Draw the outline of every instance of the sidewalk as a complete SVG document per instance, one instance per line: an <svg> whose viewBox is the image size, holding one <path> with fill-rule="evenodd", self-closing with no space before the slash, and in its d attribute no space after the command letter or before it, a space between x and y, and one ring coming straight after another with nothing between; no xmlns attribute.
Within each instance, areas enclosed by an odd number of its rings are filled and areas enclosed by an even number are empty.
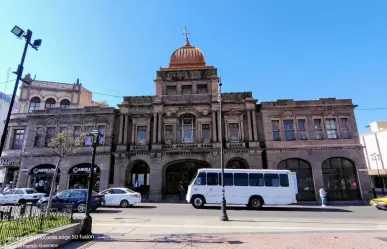
<svg viewBox="0 0 387 249"><path fill-rule="evenodd" d="M83 243L74 242L60 248L67 249L120 249L124 248L143 249L151 248L154 249L180 249L184 248L211 249L254 249L258 248L263 249L330 249L376 249L374 248L382 249L387 248L387 234L384 232L376 233L315 233L269 234L243 235L219 235L215 236L205 235L195 235L191 236L187 235L156 236L119 236L110 235L110 237L100 234L95 234L96 238L94 241Z"/></svg>

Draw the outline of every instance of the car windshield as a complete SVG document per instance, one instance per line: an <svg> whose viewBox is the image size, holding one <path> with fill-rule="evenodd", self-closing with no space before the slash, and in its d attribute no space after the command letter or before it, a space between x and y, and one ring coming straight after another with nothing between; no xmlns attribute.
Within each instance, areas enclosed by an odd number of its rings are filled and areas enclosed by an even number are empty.
<svg viewBox="0 0 387 249"><path fill-rule="evenodd" d="M36 190L32 189L25 189L25 192L28 194L33 194L38 193Z"/></svg>

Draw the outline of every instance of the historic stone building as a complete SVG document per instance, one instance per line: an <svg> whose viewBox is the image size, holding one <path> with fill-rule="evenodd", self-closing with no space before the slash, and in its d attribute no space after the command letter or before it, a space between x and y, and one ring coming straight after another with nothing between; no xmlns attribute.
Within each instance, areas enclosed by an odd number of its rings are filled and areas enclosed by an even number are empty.
<svg viewBox="0 0 387 249"><path fill-rule="evenodd" d="M186 44L172 53L168 67L159 69L155 81L156 94L152 96L125 96L117 111L113 108L88 107L76 108L51 108L13 116L10 130L25 129L29 134L24 136L30 145L19 155L21 165L19 186L29 186L36 182L35 171L50 174L55 158L43 142L36 146L36 141L47 141L37 135L37 130L46 135L51 126L61 126L67 121L74 131L81 130L86 131L94 127L100 129L105 141L99 146L96 164L99 178L95 188L101 190L115 186L133 186L137 180L141 185L140 191L152 201L159 201L177 193L177 185L180 180L187 186L198 168L209 167L220 168L220 145L224 145L224 163L226 168L278 169L289 169L297 173L299 193L297 199L315 201L318 197L318 189L325 185L331 200L352 200L369 199L371 188L362 147L360 143L354 113L355 106L351 100L330 98L308 101L282 100L258 103L251 92L222 93L222 110L218 101L220 78L215 67L206 65L203 53L199 49L192 46L186 36ZM91 160L91 149L85 144L74 155L67 157L61 166L61 174L58 180L59 190L85 185L86 167ZM11 144L15 143L16 131L12 131L6 155L12 153ZM31 109L33 95L29 95L26 105ZM68 94L75 94L74 90L68 89ZM78 87L70 84L65 87ZM72 100L80 99L74 96Z"/></svg>

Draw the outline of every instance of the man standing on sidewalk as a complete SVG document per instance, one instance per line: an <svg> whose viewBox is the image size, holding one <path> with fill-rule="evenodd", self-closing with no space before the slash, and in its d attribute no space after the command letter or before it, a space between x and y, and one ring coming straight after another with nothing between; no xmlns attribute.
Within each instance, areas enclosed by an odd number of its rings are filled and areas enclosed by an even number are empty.
<svg viewBox="0 0 387 249"><path fill-rule="evenodd" d="M327 193L324 188L321 188L319 191L320 196L322 203L322 207L326 207L326 195Z"/></svg>

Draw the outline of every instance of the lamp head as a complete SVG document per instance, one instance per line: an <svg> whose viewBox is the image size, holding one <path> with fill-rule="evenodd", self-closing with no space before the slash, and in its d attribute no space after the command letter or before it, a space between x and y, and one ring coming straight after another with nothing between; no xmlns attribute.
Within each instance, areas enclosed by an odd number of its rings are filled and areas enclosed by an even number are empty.
<svg viewBox="0 0 387 249"><path fill-rule="evenodd" d="M38 40L34 40L33 45L34 47L38 47L41 46L42 40L40 39L36 39Z"/></svg>
<svg viewBox="0 0 387 249"><path fill-rule="evenodd" d="M23 38L22 37L24 33L24 29L23 31L20 27L19 28L16 24L13 29L10 31L19 38Z"/></svg>

